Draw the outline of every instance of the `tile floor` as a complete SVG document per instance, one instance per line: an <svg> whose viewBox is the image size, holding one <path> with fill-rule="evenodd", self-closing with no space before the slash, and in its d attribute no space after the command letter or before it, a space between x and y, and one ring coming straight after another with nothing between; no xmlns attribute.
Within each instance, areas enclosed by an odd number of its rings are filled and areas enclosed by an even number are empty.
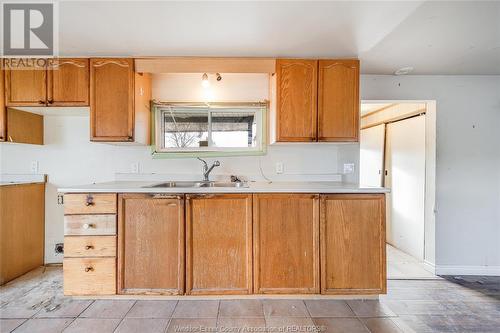
<svg viewBox="0 0 500 333"><path fill-rule="evenodd" d="M423 263L417 259L394 247L387 243L386 249L387 259L387 277L391 279L434 279L439 278L432 273L428 271Z"/></svg>
<svg viewBox="0 0 500 333"><path fill-rule="evenodd" d="M265 331L278 333L347 332L500 332L500 277L450 277L438 280L388 280L388 294L381 296L379 300L366 300L300 299L278 299L164 300L85 300L62 296L62 270L59 266L36 269L0 288L0 332L86 332L129 332L212 333L216 332L231 333L260 333Z"/></svg>

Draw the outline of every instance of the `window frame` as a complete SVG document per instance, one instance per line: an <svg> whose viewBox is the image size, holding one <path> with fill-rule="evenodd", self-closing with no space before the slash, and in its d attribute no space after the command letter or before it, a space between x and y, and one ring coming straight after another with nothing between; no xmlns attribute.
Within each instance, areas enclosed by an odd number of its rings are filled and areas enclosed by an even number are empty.
<svg viewBox="0 0 500 333"><path fill-rule="evenodd" d="M268 101L260 102L236 102L202 103L180 102L160 102L152 101L152 113L151 144L153 158L192 157L211 157L234 156L242 156L265 155L267 146L267 117L269 106ZM224 111L226 109L244 108L256 110L256 114L260 119L261 128L257 130L256 135L258 143L256 147L205 147L201 149L198 147L174 148L167 148L163 147L164 141L161 136L164 135L164 123L162 119L164 111L166 107L185 107L191 109L194 113L198 107L200 112L207 112L208 118L208 134L209 146L212 139L210 133L212 132L211 125L211 113Z"/></svg>

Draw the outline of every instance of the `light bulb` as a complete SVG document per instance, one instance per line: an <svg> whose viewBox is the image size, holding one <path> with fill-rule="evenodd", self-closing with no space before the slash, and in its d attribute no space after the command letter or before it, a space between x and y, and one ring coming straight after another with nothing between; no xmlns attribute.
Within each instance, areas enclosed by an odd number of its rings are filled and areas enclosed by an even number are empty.
<svg viewBox="0 0 500 333"><path fill-rule="evenodd" d="M201 83L202 87L207 88L211 85L210 84L207 73L204 73L202 76L202 81Z"/></svg>

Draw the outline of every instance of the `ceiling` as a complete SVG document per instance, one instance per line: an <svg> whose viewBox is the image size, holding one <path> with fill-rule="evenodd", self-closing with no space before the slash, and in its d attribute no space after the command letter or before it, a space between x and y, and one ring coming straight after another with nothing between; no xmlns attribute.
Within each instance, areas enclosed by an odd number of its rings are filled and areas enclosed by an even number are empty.
<svg viewBox="0 0 500 333"><path fill-rule="evenodd" d="M261 1L245 2L222 2L108 1L60 1L59 6L59 47L61 56L249 56L262 57L359 57L362 62L362 74L393 74L398 68L410 66L414 68L412 74L500 74L500 2L458 1L366 1L331 1L313 2L291 1L265 2Z"/></svg>

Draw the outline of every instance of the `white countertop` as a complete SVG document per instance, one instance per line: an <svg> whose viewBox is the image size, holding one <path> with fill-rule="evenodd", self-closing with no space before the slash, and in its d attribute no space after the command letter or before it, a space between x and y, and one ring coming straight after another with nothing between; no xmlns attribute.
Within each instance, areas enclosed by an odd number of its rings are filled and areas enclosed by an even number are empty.
<svg viewBox="0 0 500 333"><path fill-rule="evenodd" d="M37 174L0 174L0 186L19 185L26 184L41 183L45 183L46 181L46 177L45 175Z"/></svg>
<svg viewBox="0 0 500 333"><path fill-rule="evenodd" d="M356 184L349 184L338 182L258 182L248 182L248 187L237 188L217 187L206 187L184 188L179 187L169 188L149 188L148 186L161 183L161 181L116 181L109 182L75 186L63 187L57 190L62 193L159 193L388 193L389 189L378 187L361 187Z"/></svg>

